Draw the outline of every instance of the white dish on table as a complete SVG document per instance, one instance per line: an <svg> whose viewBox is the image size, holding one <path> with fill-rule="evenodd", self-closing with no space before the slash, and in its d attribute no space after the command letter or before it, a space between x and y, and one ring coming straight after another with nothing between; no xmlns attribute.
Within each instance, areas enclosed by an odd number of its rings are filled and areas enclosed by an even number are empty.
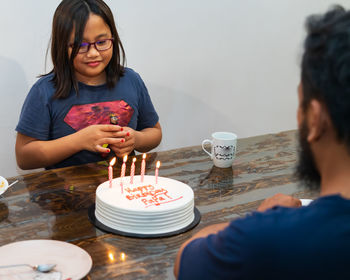
<svg viewBox="0 0 350 280"><path fill-rule="evenodd" d="M9 187L8 182L4 177L0 176L0 195L4 193L8 188Z"/></svg>
<svg viewBox="0 0 350 280"><path fill-rule="evenodd" d="M0 247L0 266L16 264L28 264L32 265L43 264L56 264L54 271L62 273L61 274L62 279L69 279L76 280L81 279L87 275L91 269L92 265L92 260L89 254L81 248L67 242L52 240L28 240L11 243ZM34 271L29 267L13 267L0 269L0 279L10 279L5 276L20 274L31 274L35 276L39 273ZM24 279L22 278L16 278L12 277L11 279Z"/></svg>

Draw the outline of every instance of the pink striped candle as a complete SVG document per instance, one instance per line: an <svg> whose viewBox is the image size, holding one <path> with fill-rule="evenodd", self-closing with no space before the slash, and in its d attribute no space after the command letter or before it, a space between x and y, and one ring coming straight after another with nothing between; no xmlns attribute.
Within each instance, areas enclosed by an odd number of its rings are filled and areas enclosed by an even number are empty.
<svg viewBox="0 0 350 280"><path fill-rule="evenodd" d="M113 165L115 164L116 160L115 156L110 162L108 169L109 185L110 189L112 187L113 173Z"/></svg>
<svg viewBox="0 0 350 280"><path fill-rule="evenodd" d="M155 174L155 184L158 184L158 178L160 163L160 161L157 161L156 165Z"/></svg>
<svg viewBox="0 0 350 280"><path fill-rule="evenodd" d="M121 170L121 176L120 174L121 179L120 181L121 189L121 193L123 193L123 179L125 176L126 166L126 162L128 157L126 154L123 158L123 162Z"/></svg>
<svg viewBox="0 0 350 280"><path fill-rule="evenodd" d="M146 164L145 160L146 158L146 154L144 153L142 157L141 168L141 183L143 183L144 179Z"/></svg>
<svg viewBox="0 0 350 280"><path fill-rule="evenodd" d="M135 173L135 165L136 159L134 156L132 163L130 173L130 184L133 184L133 181Z"/></svg>

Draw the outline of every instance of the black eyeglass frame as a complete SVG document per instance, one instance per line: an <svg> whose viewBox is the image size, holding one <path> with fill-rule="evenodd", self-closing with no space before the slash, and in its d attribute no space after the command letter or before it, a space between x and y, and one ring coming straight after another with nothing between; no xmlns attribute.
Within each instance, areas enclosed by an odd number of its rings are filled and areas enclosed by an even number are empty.
<svg viewBox="0 0 350 280"><path fill-rule="evenodd" d="M95 49L100 52L101 51L105 51L109 49L113 46L114 40L114 38L110 38L106 39L102 39L94 42L89 43L85 42L81 43L78 50L78 54L81 54L89 52L91 45L94 45ZM102 41L111 41L111 43L109 47L105 49L99 49L99 46L96 44ZM85 47L87 46L87 50L81 52L80 50L82 46ZM70 44L69 47L73 48L74 44Z"/></svg>

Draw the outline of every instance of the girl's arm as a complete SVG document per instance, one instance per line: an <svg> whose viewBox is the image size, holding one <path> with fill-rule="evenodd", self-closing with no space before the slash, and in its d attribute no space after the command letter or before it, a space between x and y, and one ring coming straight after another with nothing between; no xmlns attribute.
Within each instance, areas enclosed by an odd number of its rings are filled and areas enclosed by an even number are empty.
<svg viewBox="0 0 350 280"><path fill-rule="evenodd" d="M30 169L45 167L59 162L70 156L75 153L80 151L79 146L75 145L73 139L72 141L73 135L70 135L56 140L44 141L39 140L22 134L17 132L16 147L16 157L17 163L20 168L25 170Z"/></svg>
<svg viewBox="0 0 350 280"><path fill-rule="evenodd" d="M140 131L136 131L131 128L127 127L122 127L126 133L125 138L125 142L121 142L110 146L118 157L122 157L129 154L134 150L141 152L147 152L154 148L158 146L162 138L162 131L159 121L155 126L150 128L146 128Z"/></svg>
<svg viewBox="0 0 350 280"><path fill-rule="evenodd" d="M82 150L88 150L94 152L107 153L111 150L102 147L103 144L116 144L121 142L125 133L121 132L121 127L113 125L92 125L70 135L58 139L45 141L40 140L18 133L16 141L16 157L18 166L22 169L31 169L45 167L55 164L65 159Z"/></svg>
<svg viewBox="0 0 350 280"><path fill-rule="evenodd" d="M135 149L139 152L147 152L156 147L160 144L162 137L162 131L159 121L155 126L151 128L147 128L140 131L135 131Z"/></svg>

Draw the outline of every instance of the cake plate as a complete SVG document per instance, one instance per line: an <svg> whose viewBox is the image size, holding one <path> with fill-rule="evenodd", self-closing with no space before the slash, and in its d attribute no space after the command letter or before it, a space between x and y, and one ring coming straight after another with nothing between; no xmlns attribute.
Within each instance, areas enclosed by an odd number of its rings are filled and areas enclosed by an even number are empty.
<svg viewBox="0 0 350 280"><path fill-rule="evenodd" d="M142 234L126 232L117 230L109 227L105 225L98 221L95 215L95 203L88 208L88 216L91 223L96 227L105 232L119 235L128 237L143 238L157 238L168 237L180 234L190 230L194 228L200 222L201 216L200 212L199 211L195 206L194 209L194 219L191 224L181 229L174 231L165 233L155 234Z"/></svg>

